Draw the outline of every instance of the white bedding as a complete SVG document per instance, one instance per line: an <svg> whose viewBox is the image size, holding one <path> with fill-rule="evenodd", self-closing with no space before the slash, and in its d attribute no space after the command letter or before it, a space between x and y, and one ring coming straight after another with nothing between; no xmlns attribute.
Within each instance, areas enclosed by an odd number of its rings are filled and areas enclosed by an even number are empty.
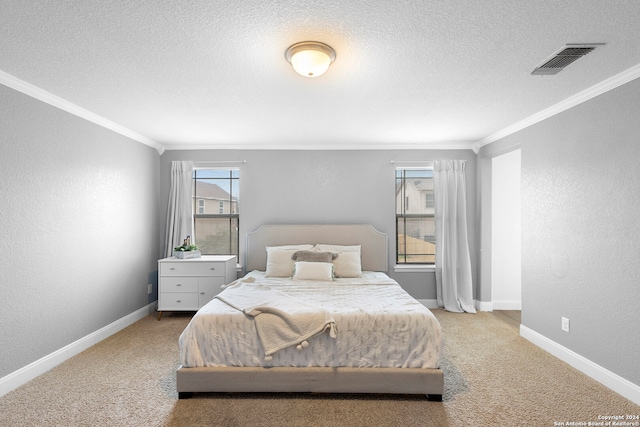
<svg viewBox="0 0 640 427"><path fill-rule="evenodd" d="M289 293L278 291L264 284L255 283L255 277L249 277L234 282L216 297L228 305L252 317L262 347L265 351L265 360L271 360L270 356L276 352L293 345L308 346L308 339L328 331L331 337L336 338L335 323L329 312L320 307L290 296Z"/></svg>
<svg viewBox="0 0 640 427"><path fill-rule="evenodd" d="M384 273L364 272L362 278L338 279L332 282L275 278L265 278L263 272L253 271L246 276L255 278L258 283L327 310L335 321L337 331L335 339L324 333L310 338L306 347L291 346L275 352L270 360L265 360L265 351L260 343L253 318L215 298L198 311L180 337L180 360L183 367L266 366L323 367L347 367L438 368L443 346L443 339L439 323L433 314Z"/></svg>

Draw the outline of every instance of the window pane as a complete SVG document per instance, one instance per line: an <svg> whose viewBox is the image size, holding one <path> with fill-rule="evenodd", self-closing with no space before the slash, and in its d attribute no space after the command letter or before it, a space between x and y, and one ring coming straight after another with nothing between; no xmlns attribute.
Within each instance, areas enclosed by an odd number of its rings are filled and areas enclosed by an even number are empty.
<svg viewBox="0 0 640 427"><path fill-rule="evenodd" d="M200 247L202 253L210 255L225 255L238 253L238 218L195 218L194 223L194 233L196 237L196 245Z"/></svg>
<svg viewBox="0 0 640 427"><path fill-rule="evenodd" d="M228 205L237 204L239 197L238 185L234 185L232 190L234 193L233 195L228 191L230 187L229 180L224 181L210 180L194 180L194 186L193 190L195 198L205 200L205 213L213 213L217 212L218 202L223 200L227 205L226 211L228 211ZM215 209L210 208L214 205Z"/></svg>
<svg viewBox="0 0 640 427"><path fill-rule="evenodd" d="M398 217L398 234L397 238L398 252L398 262L407 263L435 263L435 224L433 218L406 218Z"/></svg>
<svg viewBox="0 0 640 427"><path fill-rule="evenodd" d="M406 242L405 235L406 235L404 218L396 214L396 234L397 232L396 241L396 263L406 263Z"/></svg>
<svg viewBox="0 0 640 427"><path fill-rule="evenodd" d="M230 186L230 193L232 202L231 203L231 213L235 213L235 214L239 213L239 202L240 198L239 179L232 179Z"/></svg>
<svg viewBox="0 0 640 427"><path fill-rule="evenodd" d="M222 213L226 214L233 213L239 213L239 179L229 179L227 176L227 179L197 179L193 180L193 186L192 191L196 199L205 201L199 202L198 209L194 212L207 214L214 213ZM219 208L221 200L225 206L223 212L220 212ZM204 212L201 210L202 202L204 205Z"/></svg>
<svg viewBox="0 0 640 427"><path fill-rule="evenodd" d="M416 179L414 180L407 180L405 183L405 214L433 214L434 212L433 207L427 209L427 199L429 198L428 194L433 192L433 180L420 180Z"/></svg>

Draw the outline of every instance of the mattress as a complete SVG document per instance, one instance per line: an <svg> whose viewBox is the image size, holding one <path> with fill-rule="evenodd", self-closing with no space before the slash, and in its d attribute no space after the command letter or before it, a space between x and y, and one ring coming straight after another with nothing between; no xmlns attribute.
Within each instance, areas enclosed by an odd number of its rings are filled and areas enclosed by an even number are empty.
<svg viewBox="0 0 640 427"><path fill-rule="evenodd" d="M332 282L309 280L295 280L280 278L265 278L264 272L254 271L244 276L254 278L255 282L328 311L335 321L336 329L335 339L327 333L321 333L307 340L308 346L291 346L275 352L269 360L265 360L263 349L257 333L253 318L215 298L196 313L179 338L181 364L185 367L352 367L399 368L438 368L443 348L443 339L440 324L431 312L407 293L398 283L382 272L364 272L362 278L338 279Z"/></svg>

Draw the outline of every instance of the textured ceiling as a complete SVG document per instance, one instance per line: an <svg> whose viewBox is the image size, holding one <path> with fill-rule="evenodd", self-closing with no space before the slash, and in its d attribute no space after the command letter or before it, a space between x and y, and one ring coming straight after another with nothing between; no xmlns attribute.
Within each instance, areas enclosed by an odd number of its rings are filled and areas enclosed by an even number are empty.
<svg viewBox="0 0 640 427"><path fill-rule="evenodd" d="M619 74L640 68L640 1L636 0L478 0L456 1L426 0L331 0L327 1L169 0L1 0L0 5L0 68L4 82L16 79L125 128L163 149L190 148L351 148L469 147L491 141L491 137ZM290 44L312 39L332 45L338 56L326 74L313 80L296 75L283 56ZM554 76L531 76L531 71L566 43L607 43Z"/></svg>

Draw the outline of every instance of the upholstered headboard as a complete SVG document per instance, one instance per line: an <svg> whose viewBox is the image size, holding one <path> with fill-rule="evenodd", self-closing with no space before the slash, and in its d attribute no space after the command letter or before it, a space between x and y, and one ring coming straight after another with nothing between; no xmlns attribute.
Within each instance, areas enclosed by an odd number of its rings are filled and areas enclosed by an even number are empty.
<svg viewBox="0 0 640 427"><path fill-rule="evenodd" d="M361 258L362 270L388 272L388 239L386 234L379 231L369 224L267 224L262 226L255 231L247 234L246 245L246 271L259 270L264 271L266 267L266 247L293 244L314 244L361 245Z"/></svg>

